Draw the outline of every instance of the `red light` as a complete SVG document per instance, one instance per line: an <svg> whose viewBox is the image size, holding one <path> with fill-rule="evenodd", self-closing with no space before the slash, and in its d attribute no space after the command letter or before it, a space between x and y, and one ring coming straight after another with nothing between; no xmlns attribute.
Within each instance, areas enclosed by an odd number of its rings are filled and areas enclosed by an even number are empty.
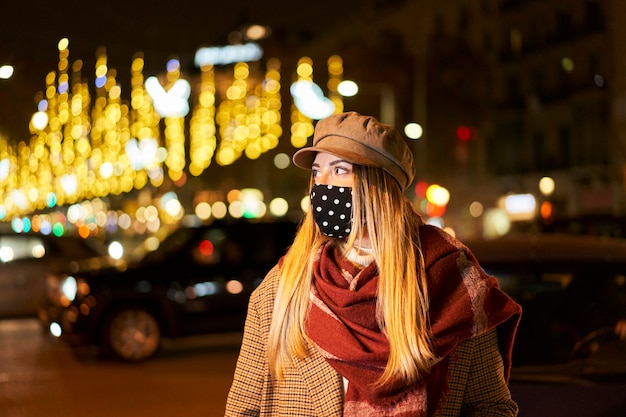
<svg viewBox="0 0 626 417"><path fill-rule="evenodd" d="M457 138L462 141L469 141L472 137L472 129L466 126L461 126L457 128Z"/></svg>
<svg viewBox="0 0 626 417"><path fill-rule="evenodd" d="M541 204L540 209L540 213L542 218L544 219L548 219L552 216L553 212L553 208L552 204L548 201L545 201Z"/></svg>
<svg viewBox="0 0 626 417"><path fill-rule="evenodd" d="M441 206L430 203L427 203L426 208L426 214L431 217L440 217L444 215L446 211L446 206Z"/></svg>
<svg viewBox="0 0 626 417"><path fill-rule="evenodd" d="M426 190L428 189L428 183L424 181L420 181L416 183L415 188L415 195L421 198L425 198L426 194Z"/></svg>
<svg viewBox="0 0 626 417"><path fill-rule="evenodd" d="M203 240L199 245L199 249L200 253L204 256L208 256L212 255L214 250L214 246L211 241L207 240Z"/></svg>

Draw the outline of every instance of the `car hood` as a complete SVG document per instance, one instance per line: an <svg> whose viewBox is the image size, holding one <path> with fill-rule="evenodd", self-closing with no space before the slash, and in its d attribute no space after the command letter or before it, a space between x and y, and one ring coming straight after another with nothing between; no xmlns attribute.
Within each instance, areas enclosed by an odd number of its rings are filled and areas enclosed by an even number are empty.
<svg viewBox="0 0 626 417"><path fill-rule="evenodd" d="M73 274L92 275L97 275L113 270L123 271L127 269L128 267L127 263L123 260L117 260L109 256L100 256L74 261L70 263L68 272Z"/></svg>
<svg viewBox="0 0 626 417"><path fill-rule="evenodd" d="M576 359L564 364L554 364L513 367L510 380L518 382L549 383L556 383L574 385L586 385L596 382L626 382L626 341L621 341L616 338L608 342L603 343L594 354L586 358Z"/></svg>

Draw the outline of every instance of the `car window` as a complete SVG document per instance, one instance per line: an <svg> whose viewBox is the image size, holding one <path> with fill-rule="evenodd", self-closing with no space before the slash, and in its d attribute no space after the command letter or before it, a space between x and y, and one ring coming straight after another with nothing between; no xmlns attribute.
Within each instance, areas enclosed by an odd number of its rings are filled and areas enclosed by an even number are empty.
<svg viewBox="0 0 626 417"><path fill-rule="evenodd" d="M161 241L157 249L146 254L140 262L143 263L157 263L166 259L170 256L177 256L182 247L188 243L194 233L194 229L179 228L166 237L163 241Z"/></svg>
<svg viewBox="0 0 626 417"><path fill-rule="evenodd" d="M141 262L146 263L158 262L170 257L185 257L194 262L205 265L214 265L221 264L225 266L246 264L266 267L275 262L283 255L295 236L295 225L288 223L241 223L230 224L214 224L208 227L196 228L179 228L166 238L155 251L147 254Z"/></svg>
<svg viewBox="0 0 626 417"><path fill-rule="evenodd" d="M50 237L48 253L50 255L58 254L71 259L84 259L101 256L106 256L108 253L107 249L104 243L95 238L89 238L85 239L74 236L66 236L62 237Z"/></svg>
<svg viewBox="0 0 626 417"><path fill-rule="evenodd" d="M4 234L0 236L0 265L12 262L54 258L56 259L79 260L104 256L106 255L106 248L100 241L91 238L85 239L73 236L66 236L60 237L32 234Z"/></svg>
<svg viewBox="0 0 626 417"><path fill-rule="evenodd" d="M273 224L256 224L250 225L240 224L227 227L217 227L204 231L194 245L193 250L193 257L196 262L207 264L215 264L220 263L226 266L232 266L242 264L266 266L277 261L278 257L282 255L288 246L293 236L290 229L279 223Z"/></svg>

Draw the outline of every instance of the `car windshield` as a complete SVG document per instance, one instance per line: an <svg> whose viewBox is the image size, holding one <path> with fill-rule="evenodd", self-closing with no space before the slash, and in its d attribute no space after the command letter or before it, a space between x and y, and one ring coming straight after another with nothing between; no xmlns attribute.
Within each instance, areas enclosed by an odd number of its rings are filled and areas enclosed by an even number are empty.
<svg viewBox="0 0 626 417"><path fill-rule="evenodd" d="M46 257L56 257L68 259L85 259L102 256L106 255L106 249L102 243L94 239L82 239L78 237L66 236L60 238L52 236L15 234L0 235L0 263L6 263L23 260L40 259Z"/></svg>
<svg viewBox="0 0 626 417"><path fill-rule="evenodd" d="M162 261L170 257L190 257L195 263L208 264L216 264L220 262L226 265L235 265L245 259L247 264L268 265L277 261L277 257L284 252L291 242L294 235L295 225L288 223L243 223L215 224L206 227L190 228L182 227L176 230L162 241L158 249L145 255L140 263L152 263Z"/></svg>

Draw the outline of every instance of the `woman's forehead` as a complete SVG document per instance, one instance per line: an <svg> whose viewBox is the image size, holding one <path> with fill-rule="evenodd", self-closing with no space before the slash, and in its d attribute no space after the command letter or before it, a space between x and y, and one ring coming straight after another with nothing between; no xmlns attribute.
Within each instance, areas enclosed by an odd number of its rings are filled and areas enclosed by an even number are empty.
<svg viewBox="0 0 626 417"><path fill-rule="evenodd" d="M340 162L344 162L346 163L353 164L350 162L343 158L327 152L319 151L321 152L317 152L313 161L314 164L328 164Z"/></svg>

